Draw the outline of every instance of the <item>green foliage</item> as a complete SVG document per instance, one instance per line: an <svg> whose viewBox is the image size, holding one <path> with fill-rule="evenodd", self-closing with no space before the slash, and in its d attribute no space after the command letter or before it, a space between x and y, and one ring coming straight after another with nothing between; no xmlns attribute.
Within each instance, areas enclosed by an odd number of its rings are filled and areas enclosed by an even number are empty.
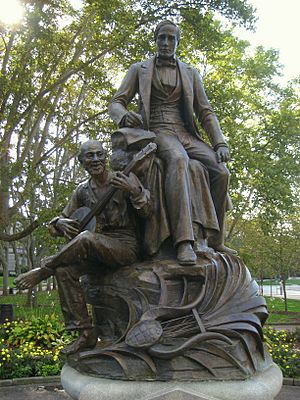
<svg viewBox="0 0 300 400"><path fill-rule="evenodd" d="M270 353L275 363L279 366L283 373L284 377L298 378L300 375L300 359L299 348L297 348L297 343L295 335L288 333L283 330L279 331L268 328L264 328L264 337Z"/></svg>
<svg viewBox="0 0 300 400"><path fill-rule="evenodd" d="M107 114L107 105L114 90L115 80L121 69L153 52L153 29L159 20L168 16L180 20L185 18L184 14L188 9L200 16L215 10L233 21L250 26L254 20L253 7L243 0L226 1L200 0L181 3L162 1L85 1L80 9L74 10L67 0L50 3L24 3L25 17L22 24L10 30L8 26L1 26L0 60L1 64L0 83L2 96L0 101L1 151L1 172L0 191L5 196L1 228L18 221L17 231L22 230L28 223L28 215L32 221L37 216L41 222L49 220L53 214L52 210L61 211L71 190L72 182L82 180L82 174L71 160L77 150L78 144L85 137L98 138L109 142L109 134L114 128ZM14 206L9 208L8 197ZM41 241L45 238L41 232Z"/></svg>
<svg viewBox="0 0 300 400"><path fill-rule="evenodd" d="M236 227L236 232L232 242L238 250L255 277L262 279L266 277L276 277L286 282L288 277L299 274L300 245L299 240L299 217L296 215L287 215L280 220L271 224L271 221L267 224L264 219L258 218L250 220L241 219Z"/></svg>
<svg viewBox="0 0 300 400"><path fill-rule="evenodd" d="M65 338L66 333L63 325L57 318L53 313L51 316L47 315L43 318L35 318L29 321L23 321L13 322L10 326L10 332L5 335L5 338L8 344L14 346L18 346L22 345L26 342L30 342L35 346L45 348L55 347L57 339L62 340Z"/></svg>
<svg viewBox="0 0 300 400"><path fill-rule="evenodd" d="M0 379L8 379L31 376L43 376L59 374L64 361L60 355L60 350L75 337L71 334L67 333L64 329L63 324L53 315L42 318L37 318L30 321L21 321L6 322L1 326L0 333Z"/></svg>
<svg viewBox="0 0 300 400"><path fill-rule="evenodd" d="M13 288L14 286L14 279L16 278L12 277L9 277L8 284L10 288ZM3 276L0 276L0 287L3 287Z"/></svg>
<svg viewBox="0 0 300 400"><path fill-rule="evenodd" d="M58 319L56 315L53 314L47 315L41 318L34 318L25 321L21 320L15 320L12 322L8 322L4 323L0 330L1 332L1 336L6 342L9 345L18 347L26 343L30 342L32 346L49 349L54 348L61 344L68 343L73 336L65 331L63 323Z"/></svg>
<svg viewBox="0 0 300 400"><path fill-rule="evenodd" d="M36 348L29 343L26 343L18 348L9 347L4 343L0 343L0 379L9 379L34 376L40 376L55 375L59 374L63 364L63 361L59 354L60 349L50 351L46 349Z"/></svg>
<svg viewBox="0 0 300 400"><path fill-rule="evenodd" d="M30 320L34 318L42 318L46 316L50 312L56 315L59 320L63 322L63 317L61 311L58 293L55 289L50 291L40 291L35 294L37 303L37 307L30 307L26 306L28 298L26 293L18 293L13 295L3 296L0 297L0 304L13 304L14 319Z"/></svg>
<svg viewBox="0 0 300 400"><path fill-rule="evenodd" d="M62 367L62 363L61 362L53 364L51 358L48 358L48 364L44 358L43 361L37 362L35 366L36 370L36 375L39 376L45 376L43 377L50 376L59 375Z"/></svg>
<svg viewBox="0 0 300 400"><path fill-rule="evenodd" d="M25 3L26 15L23 24L12 29L1 25L0 60L1 64L0 83L2 94L0 102L1 152L0 173L1 232L8 228L16 233L22 231L37 217L41 224L23 247L32 248L37 258L53 253L60 243L50 238L45 223L60 214L75 185L86 176L74 160L79 143L87 137L105 140L109 149L109 133L115 129L108 116L107 107L120 78L131 63L142 60L154 53L153 30L156 24L165 17L178 22L182 32L178 53L182 59L198 68L202 75L208 96L215 109L230 146L232 158L230 169L232 174L231 191L234 207L229 224L228 240L237 246L253 266L265 250L261 248L254 256L249 243L244 244L243 224L245 219L253 219L259 228L258 236L278 249L278 235L274 233L279 220L281 227L290 224L291 215L299 214L299 134L299 79L291 82L283 88L273 82L281 72L277 51L258 47L253 54L249 51L249 43L239 40L232 31L216 18L216 11L231 22L231 27L236 23L252 28L255 20L253 7L246 0L203 0L178 2L161 0L142 1L116 0L87 0L79 10L73 10L67 0L47 3ZM258 269L273 269L260 260Z"/></svg>

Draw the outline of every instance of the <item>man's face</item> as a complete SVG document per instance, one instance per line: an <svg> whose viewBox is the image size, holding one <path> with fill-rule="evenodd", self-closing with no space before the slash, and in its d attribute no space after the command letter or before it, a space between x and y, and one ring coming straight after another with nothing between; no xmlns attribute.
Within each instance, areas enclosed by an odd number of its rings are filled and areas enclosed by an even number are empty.
<svg viewBox="0 0 300 400"><path fill-rule="evenodd" d="M175 26L171 25L165 25L160 28L160 29L157 36L156 42L158 54L160 58L165 58L165 59L173 57L175 55L177 46L178 44L177 34L177 30Z"/></svg>
<svg viewBox="0 0 300 400"><path fill-rule="evenodd" d="M87 145L82 154L82 161L81 161L84 168L91 176L95 176L100 175L104 172L105 168L105 162L106 158L105 156L105 152L101 144L99 143L92 143Z"/></svg>

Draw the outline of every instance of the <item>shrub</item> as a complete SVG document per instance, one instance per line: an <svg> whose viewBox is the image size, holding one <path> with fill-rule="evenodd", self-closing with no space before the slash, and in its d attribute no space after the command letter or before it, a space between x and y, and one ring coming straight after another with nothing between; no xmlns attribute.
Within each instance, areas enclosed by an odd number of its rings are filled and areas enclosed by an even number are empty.
<svg viewBox="0 0 300 400"><path fill-rule="evenodd" d="M43 376L59 374L63 363L63 359L59 351L75 337L64 329L63 324L59 321L55 315L47 316L44 318L36 318L30 321L21 321L5 322L0 329L0 379L8 379L32 376Z"/></svg>
<svg viewBox="0 0 300 400"><path fill-rule="evenodd" d="M55 349L50 350L37 347L32 343L27 342L18 348L7 347L7 344L3 341L0 345L0 379L8 379L32 376L43 376L59 374L63 363L63 361L59 354L62 347L60 346Z"/></svg>
<svg viewBox="0 0 300 400"><path fill-rule="evenodd" d="M300 352L297 346L297 337L291 333L283 330L278 331L270 328L264 328L265 341L269 349L269 351L275 363L279 366L283 373L284 377L290 377L292 378L300 376Z"/></svg>
<svg viewBox="0 0 300 400"><path fill-rule="evenodd" d="M7 344L14 347L18 347L27 342L31 343L36 347L40 347L48 349L51 348L66 344L73 338L73 335L65 331L63 323L58 320L56 315L53 314L49 316L34 318L30 321L17 320L17 321L3 323L2 334L0 329L0 336L6 340Z"/></svg>

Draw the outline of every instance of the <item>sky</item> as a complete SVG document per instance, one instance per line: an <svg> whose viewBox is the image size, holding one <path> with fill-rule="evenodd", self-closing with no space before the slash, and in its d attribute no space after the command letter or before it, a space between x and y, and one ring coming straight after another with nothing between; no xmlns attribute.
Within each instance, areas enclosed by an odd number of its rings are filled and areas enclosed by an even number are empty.
<svg viewBox="0 0 300 400"><path fill-rule="evenodd" d="M278 49L280 53L280 62L284 65L283 74L286 81L300 75L300 47L299 43L300 39L300 0L248 0L257 10L256 14L258 18L256 25L256 32L254 33L241 29L236 29L236 34L239 38L248 40L254 46L262 45L267 48L271 48Z"/></svg>

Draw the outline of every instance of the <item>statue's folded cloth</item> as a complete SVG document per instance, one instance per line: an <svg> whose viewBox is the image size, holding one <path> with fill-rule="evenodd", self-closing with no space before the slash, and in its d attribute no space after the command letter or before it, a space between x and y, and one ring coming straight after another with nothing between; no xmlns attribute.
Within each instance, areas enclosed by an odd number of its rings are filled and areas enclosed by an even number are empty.
<svg viewBox="0 0 300 400"><path fill-rule="evenodd" d="M156 156L152 155L147 165L141 172L142 176L138 173L139 177L147 188L151 194L153 212L143 221L142 246L144 256L148 256L152 257L159 253L161 248L168 239L171 241L172 232L171 228L170 219L167 207L164 188L165 182L165 174L163 161ZM200 161L189 159L189 184L191 207L195 241L194 246L197 247L197 241L203 234L204 229L206 238L220 229L215 209L210 190L210 183L207 169ZM120 128L113 133L111 138L113 153L111 159L111 167L115 170L122 170L129 162L137 151L148 143L155 140L156 136L154 132L144 130L140 128ZM230 199L228 195L227 209L230 209Z"/></svg>

